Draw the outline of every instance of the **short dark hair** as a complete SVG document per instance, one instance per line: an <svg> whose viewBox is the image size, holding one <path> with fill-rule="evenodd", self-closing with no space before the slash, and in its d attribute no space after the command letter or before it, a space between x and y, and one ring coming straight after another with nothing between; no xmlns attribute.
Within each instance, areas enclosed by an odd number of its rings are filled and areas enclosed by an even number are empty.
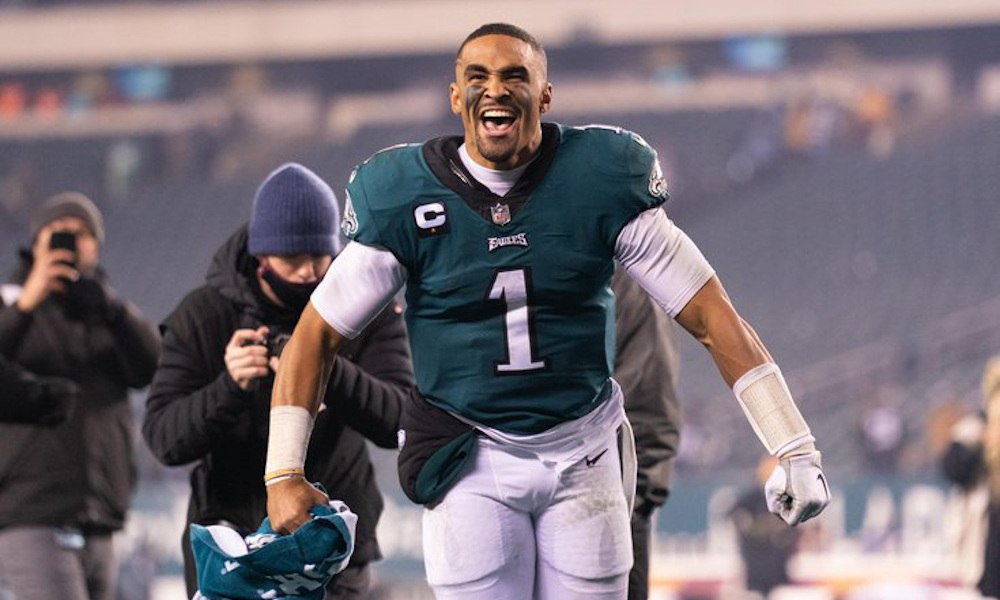
<svg viewBox="0 0 1000 600"><path fill-rule="evenodd" d="M502 35L514 38L527 43L545 59L545 50L535 37L520 27L506 23L488 23L481 26L467 36L458 49L457 56L460 56L462 51L467 44L475 39L489 35Z"/></svg>

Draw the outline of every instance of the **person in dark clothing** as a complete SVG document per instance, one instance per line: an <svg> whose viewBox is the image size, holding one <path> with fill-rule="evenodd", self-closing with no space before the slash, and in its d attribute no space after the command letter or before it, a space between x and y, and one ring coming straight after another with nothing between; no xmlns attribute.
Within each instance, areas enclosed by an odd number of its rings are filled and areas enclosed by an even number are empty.
<svg viewBox="0 0 1000 600"><path fill-rule="evenodd" d="M143 434L153 453L168 466L198 461L192 473L188 522L206 525L224 522L244 535L256 530L266 513L264 473L270 396L274 373L280 366L281 345L289 336L314 289L339 251L337 206L333 192L320 178L300 165L289 164L271 174L256 194L250 226L241 228L217 251L203 286L189 293L163 324L164 350L148 399ZM350 566L330 583L326 598L363 598L370 583L369 563L381 557L374 531L383 505L365 443L365 438L384 448L396 448L402 399L414 382L402 310L390 305L338 360L329 377L324 410L317 419L305 472L311 481L322 483L333 497L341 499L359 516L356 545ZM196 590L196 572L185 529L184 539L185 571L189 594Z"/></svg>
<svg viewBox="0 0 1000 600"><path fill-rule="evenodd" d="M1000 568L996 568L1000 563L1000 501L994 501L988 508L987 540L984 550L984 563L991 567L984 570L983 575L977 587L985 598L1000 599Z"/></svg>
<svg viewBox="0 0 1000 600"><path fill-rule="evenodd" d="M975 586L985 598L1000 598L1000 500L1000 357L995 357L988 362L984 371L981 387L984 404L981 414L971 415L955 424L952 441L942 457L941 466L944 477L962 490L962 519L960 536L957 541L963 582Z"/></svg>
<svg viewBox="0 0 1000 600"><path fill-rule="evenodd" d="M79 400L68 419L56 426L0 424L0 567L0 581L21 600L109 600L114 597L116 569L110 535L123 527L135 480L131 443L132 423L127 389L145 387L152 378L159 350L159 336L134 307L116 294L98 263L104 236L103 218L94 204L82 194L67 192L49 199L32 221L33 243L31 252L24 254L23 276L15 279L21 286L14 305L0 310L0 355L39 376L67 378L79 388ZM67 386L61 402L69 403L76 392ZM53 248L55 239L62 240L62 248Z"/></svg>
<svg viewBox="0 0 1000 600"><path fill-rule="evenodd" d="M634 431L637 460L637 488L631 522L634 564L629 576L628 600L646 600L649 592L649 556L653 512L667 501L673 471L673 460L677 453L681 420L681 410L676 388L676 379L679 366L678 334L669 317L624 270L617 270L611 285L616 298L616 357L613 377L622 386L626 413Z"/></svg>
<svg viewBox="0 0 1000 600"><path fill-rule="evenodd" d="M773 589L789 583L788 563L797 551L798 542L801 535L801 529L789 527L762 507L759 500L759 484L767 480L777 462L772 457L766 456L760 460L757 472L757 481L745 488L728 513L736 529L740 554L744 565L746 589L751 592L755 592L766 598Z"/></svg>
<svg viewBox="0 0 1000 600"><path fill-rule="evenodd" d="M985 547L983 552L985 568L982 577L978 583L978 589L985 598L1000 598L1000 357L995 357L988 362L984 371L981 387L985 405L986 421L983 434L983 462L989 498Z"/></svg>

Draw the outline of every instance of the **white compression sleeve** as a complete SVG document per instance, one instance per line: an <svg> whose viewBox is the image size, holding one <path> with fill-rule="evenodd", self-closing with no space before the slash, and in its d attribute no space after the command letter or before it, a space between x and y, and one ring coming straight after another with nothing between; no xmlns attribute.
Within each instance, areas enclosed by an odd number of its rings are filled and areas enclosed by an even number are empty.
<svg viewBox="0 0 1000 600"><path fill-rule="evenodd" d="M691 239L667 217L666 213L660 208L654 208L641 213L623 228L616 241L615 256L631 275L671 317L676 317L692 298L716 273Z"/></svg>
<svg viewBox="0 0 1000 600"><path fill-rule="evenodd" d="M405 282L408 275L406 268L400 264L394 255L386 249L350 242L333 262L323 280L311 296L311 302L319 314L330 326L349 339L355 338L392 298Z"/></svg>
<svg viewBox="0 0 1000 600"><path fill-rule="evenodd" d="M307 409L297 406L278 406L271 409L265 472L265 484L269 485L290 477L304 476L304 465L314 420L311 414Z"/></svg>
<svg viewBox="0 0 1000 600"><path fill-rule="evenodd" d="M778 367L773 363L765 363L750 370L734 383L733 390L751 425L769 453L778 457L783 457L815 441L807 424L796 406L786 383Z"/></svg>

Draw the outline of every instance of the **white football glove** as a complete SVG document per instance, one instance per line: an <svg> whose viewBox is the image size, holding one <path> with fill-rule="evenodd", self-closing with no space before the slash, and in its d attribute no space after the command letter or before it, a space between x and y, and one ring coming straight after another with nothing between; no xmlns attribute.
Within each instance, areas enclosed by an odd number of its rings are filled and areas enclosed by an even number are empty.
<svg viewBox="0 0 1000 600"><path fill-rule="evenodd" d="M821 466L821 452L815 451L809 454L782 459L765 484L765 494L767 507L770 512L777 515L790 525L795 525L820 514L830 500L830 491Z"/></svg>

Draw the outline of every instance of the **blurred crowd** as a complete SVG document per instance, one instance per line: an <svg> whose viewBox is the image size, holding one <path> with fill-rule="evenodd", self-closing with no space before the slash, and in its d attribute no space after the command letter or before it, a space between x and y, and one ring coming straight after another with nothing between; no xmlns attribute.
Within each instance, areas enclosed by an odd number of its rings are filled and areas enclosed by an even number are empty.
<svg viewBox="0 0 1000 600"><path fill-rule="evenodd" d="M0 77L0 230L8 240L17 237L33 207L55 191L72 187L93 194L111 207L120 206L152 189L176 182L228 183L252 180L281 159L329 143L329 131L339 98L351 88L331 89L326 81L329 64L298 65L292 97L281 65L242 65L206 68L176 68L152 63L113 69ZM747 107L721 121L713 111L664 112L665 125L649 130L646 135L657 146L673 189L694 197L714 196L767 177L780 175L804 159L819 159L837 149L866 148L874 157L891 155L898 132L913 100L886 86L871 82L859 92L846 96L818 90L789 95L778 103ZM710 147L694 136L703 136L696 126L687 131L672 127L670 119L707 123L720 121L725 125ZM662 66L637 68L635 74L669 86L699 81L685 70L684 77L666 77ZM442 110L416 119L428 130L439 130L448 115ZM357 135L333 143L349 147ZM390 102L396 91L386 91L385 102ZM405 73L397 64L386 70Z"/></svg>
<svg viewBox="0 0 1000 600"><path fill-rule="evenodd" d="M906 99L897 99L889 90L874 86L850 100L819 94L811 97L792 99L787 103L759 112L747 127L741 141L727 162L726 171L731 183L742 184L773 173L794 164L795 160L820 158L839 148L855 146L865 148L874 158L884 158L892 154L899 126L897 105Z"/></svg>

